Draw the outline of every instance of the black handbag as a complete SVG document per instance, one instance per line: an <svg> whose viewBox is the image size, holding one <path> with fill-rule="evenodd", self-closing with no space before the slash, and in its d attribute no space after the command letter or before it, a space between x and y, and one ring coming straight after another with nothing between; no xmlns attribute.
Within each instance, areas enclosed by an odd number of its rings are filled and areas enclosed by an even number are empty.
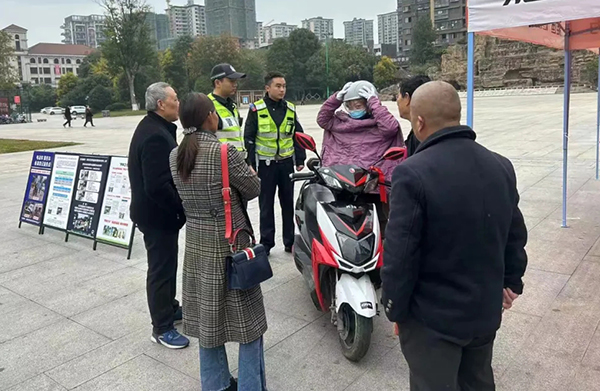
<svg viewBox="0 0 600 391"><path fill-rule="evenodd" d="M223 195L225 210L226 229L225 236L229 240L230 249L232 254L226 257L226 271L228 279L228 288L231 290L246 290L254 287L271 278L273 274L268 258L266 250L262 244L257 245L253 232L247 229L238 229L233 233L233 222L231 208L231 189L229 183L228 154L228 144L221 144L221 159L222 169ZM251 241L251 247L238 250L235 244L239 233L247 233ZM244 210L249 225L250 223L245 210Z"/></svg>

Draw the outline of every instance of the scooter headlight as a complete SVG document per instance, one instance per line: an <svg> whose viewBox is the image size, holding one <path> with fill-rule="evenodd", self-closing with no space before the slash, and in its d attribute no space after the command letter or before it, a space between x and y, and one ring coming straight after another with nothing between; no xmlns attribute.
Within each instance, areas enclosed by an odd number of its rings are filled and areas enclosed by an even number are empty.
<svg viewBox="0 0 600 391"><path fill-rule="evenodd" d="M324 176L323 174L323 178L327 185L337 190L342 190L343 188L340 182L335 178L330 175L325 174Z"/></svg>
<svg viewBox="0 0 600 391"><path fill-rule="evenodd" d="M359 240L354 239L344 234L338 232L336 235L341 249L342 256L344 260L356 266L361 266L371 260L375 243L375 236L371 234L364 238Z"/></svg>

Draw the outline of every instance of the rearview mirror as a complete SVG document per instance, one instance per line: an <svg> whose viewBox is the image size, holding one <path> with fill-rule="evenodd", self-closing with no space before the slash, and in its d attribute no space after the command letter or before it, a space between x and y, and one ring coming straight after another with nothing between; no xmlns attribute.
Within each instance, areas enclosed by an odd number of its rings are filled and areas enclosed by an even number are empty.
<svg viewBox="0 0 600 391"><path fill-rule="evenodd" d="M395 161L404 159L406 156L407 152L405 147L394 147L390 148L384 153L383 158L385 160Z"/></svg>
<svg viewBox="0 0 600 391"><path fill-rule="evenodd" d="M309 135L301 132L297 132L296 134L295 132L295 139L301 148L314 152L316 152L316 144L313 138Z"/></svg>

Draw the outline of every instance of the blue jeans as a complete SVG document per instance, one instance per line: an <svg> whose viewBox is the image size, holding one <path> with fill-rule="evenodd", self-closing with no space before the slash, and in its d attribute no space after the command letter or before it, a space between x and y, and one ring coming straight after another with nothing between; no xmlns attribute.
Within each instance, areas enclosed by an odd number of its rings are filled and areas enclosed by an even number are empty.
<svg viewBox="0 0 600 391"><path fill-rule="evenodd" d="M264 356L263 336L258 339L248 344L240 344L239 351L238 386L238 390L243 391L267 391L266 384ZM201 386L203 391L222 391L227 389L230 384L231 374L229 369L225 346L213 348L204 348L200 347L200 364Z"/></svg>

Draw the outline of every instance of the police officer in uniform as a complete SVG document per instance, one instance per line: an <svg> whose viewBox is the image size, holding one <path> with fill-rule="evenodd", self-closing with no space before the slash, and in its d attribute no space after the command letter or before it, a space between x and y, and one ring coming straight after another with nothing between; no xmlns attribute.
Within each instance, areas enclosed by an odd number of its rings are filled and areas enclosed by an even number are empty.
<svg viewBox="0 0 600 391"><path fill-rule="evenodd" d="M275 245L275 221L274 208L275 194L277 189L282 210L283 226L283 242L286 252L291 252L294 241L294 188L289 175L294 172L294 166L298 172L303 169L306 156L306 152L295 144L294 132L304 132L298 121L295 105L284 100L286 89L285 75L277 72L271 72L265 77L266 91L265 97L251 105L245 128L244 137L249 159L251 165L258 170L258 175L261 180L261 192L259 197L260 211L260 226L261 242L269 252Z"/></svg>
<svg viewBox="0 0 600 391"><path fill-rule="evenodd" d="M244 143L242 127L242 119L238 111L236 104L232 98L237 92L237 81L246 77L246 74L237 72L230 64L219 64L212 69L211 78L214 88L213 92L207 96L213 101L219 121L217 137L221 143L227 143L233 145L247 157Z"/></svg>

